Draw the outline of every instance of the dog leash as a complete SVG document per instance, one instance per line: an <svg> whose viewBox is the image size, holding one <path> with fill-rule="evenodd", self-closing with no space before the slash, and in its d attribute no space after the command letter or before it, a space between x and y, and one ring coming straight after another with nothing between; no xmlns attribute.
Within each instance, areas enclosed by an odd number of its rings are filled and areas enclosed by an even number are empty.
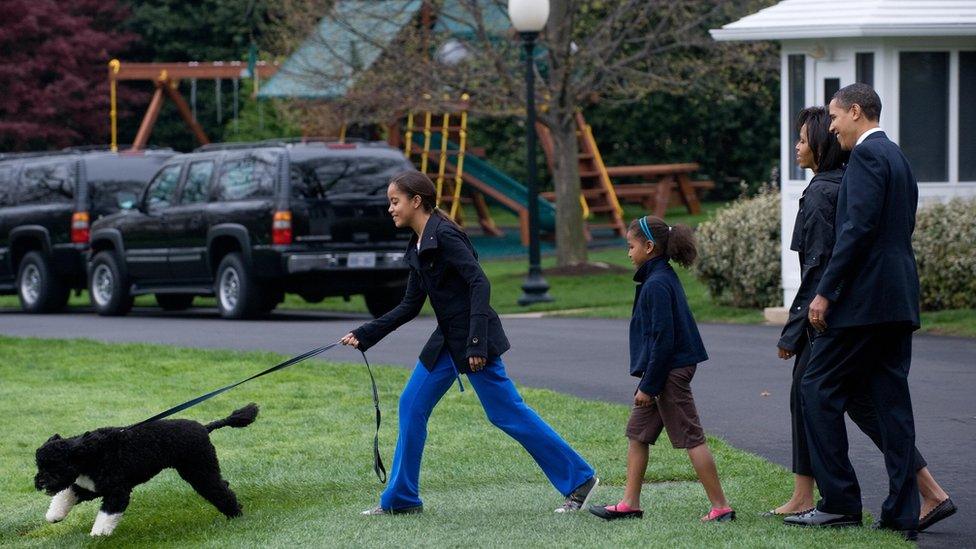
<svg viewBox="0 0 976 549"><path fill-rule="evenodd" d="M166 418L186 409L190 408L247 382L283 369L323 353L339 345L340 341L311 350L286 360L238 382L217 389L168 409L149 418L125 428L130 429L155 421ZM382 461L379 450L378 435L381 424L381 414L377 386L369 363L364 351L360 350L370 377L376 422L376 428L373 445L373 469L381 483L385 483L387 479L387 473Z"/></svg>

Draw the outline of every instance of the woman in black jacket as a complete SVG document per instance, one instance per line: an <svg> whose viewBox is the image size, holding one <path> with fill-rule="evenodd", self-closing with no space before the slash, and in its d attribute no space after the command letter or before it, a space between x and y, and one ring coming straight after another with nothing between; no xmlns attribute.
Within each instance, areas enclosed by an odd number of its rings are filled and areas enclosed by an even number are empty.
<svg viewBox="0 0 976 549"><path fill-rule="evenodd" d="M467 374L491 422L521 443L540 466L550 481L567 499L555 512L577 511L585 505L598 482L593 469L549 426L524 402L507 376L500 355L510 347L498 316L490 306L490 284L477 261L476 252L464 232L436 206L436 189L428 177L422 173L411 171L395 176L388 187L389 211L397 227L411 227L414 232L404 259L411 268L404 298L392 311L346 335L341 342L365 351L391 332L416 316L429 296L438 325L420 354L419 360L400 398L399 407L399 432L389 484L381 496L379 506L362 513L368 515L420 512L419 483L420 464L427 432L427 421L434 407L461 373Z"/></svg>
<svg viewBox="0 0 976 549"><path fill-rule="evenodd" d="M810 341L817 336L807 319L807 307L812 300L832 252L835 236L834 220L838 194L849 152L842 150L835 136L829 132L830 120L826 108L813 107L802 110L798 117L799 136L795 148L797 165L811 169L815 174L801 196L791 243L791 250L798 252L801 268L801 284L789 310L789 318L778 343L779 358L786 360L795 357L790 401L793 437L793 470L795 474L794 493L788 502L766 513L770 515L798 515L814 509L813 491L814 481L810 460L810 454L800 402L799 383L806 369L810 353ZM919 486L923 504L919 531L946 517L941 515L955 506L931 475L924 460L916 449L915 456ZM876 410L869 398L854 398L849 404L847 414L880 449L882 443Z"/></svg>

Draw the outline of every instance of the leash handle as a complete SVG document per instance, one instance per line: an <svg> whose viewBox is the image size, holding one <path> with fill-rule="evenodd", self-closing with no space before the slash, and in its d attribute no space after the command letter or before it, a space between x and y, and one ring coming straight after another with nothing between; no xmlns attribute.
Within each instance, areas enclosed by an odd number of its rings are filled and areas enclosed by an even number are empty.
<svg viewBox="0 0 976 549"><path fill-rule="evenodd" d="M375 411L376 425L376 430L374 435L373 448L373 457L374 461L373 466L375 474L381 483L385 484L387 480L387 472L382 461L379 449L378 437L381 424L381 414L377 386L368 360L364 351L360 350L370 378Z"/></svg>

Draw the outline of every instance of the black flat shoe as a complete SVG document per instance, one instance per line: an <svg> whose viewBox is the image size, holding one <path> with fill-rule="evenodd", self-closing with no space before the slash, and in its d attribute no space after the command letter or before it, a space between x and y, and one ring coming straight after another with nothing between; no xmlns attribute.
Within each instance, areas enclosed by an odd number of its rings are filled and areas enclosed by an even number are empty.
<svg viewBox="0 0 976 549"><path fill-rule="evenodd" d="M643 516L643 510L617 511L606 506L589 506L589 511L596 516L608 521L619 519L632 518L641 519Z"/></svg>
<svg viewBox="0 0 976 549"><path fill-rule="evenodd" d="M944 519L956 513L957 509L950 497L941 502L928 513L919 521L918 530L919 532L923 531Z"/></svg>
<svg viewBox="0 0 976 549"><path fill-rule="evenodd" d="M847 527L862 526L862 514L850 515L827 513L814 508L812 511L799 515L786 517L783 522L787 525L805 527Z"/></svg>
<svg viewBox="0 0 976 549"><path fill-rule="evenodd" d="M797 516L808 513L814 509L812 508L797 512L787 513L779 513L775 512L775 509L760 513L760 517L768 518L773 517L780 517Z"/></svg>
<svg viewBox="0 0 976 549"><path fill-rule="evenodd" d="M903 530L887 526L881 523L881 521L877 521L872 525L872 529L879 530L887 530L898 533L901 537L907 541L917 541L918 537L918 530Z"/></svg>

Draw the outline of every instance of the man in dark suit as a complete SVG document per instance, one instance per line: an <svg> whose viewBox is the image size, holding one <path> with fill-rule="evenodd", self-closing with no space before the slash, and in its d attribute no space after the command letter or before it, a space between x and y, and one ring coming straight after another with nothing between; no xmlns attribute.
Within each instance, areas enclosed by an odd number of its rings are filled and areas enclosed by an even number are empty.
<svg viewBox="0 0 976 549"><path fill-rule="evenodd" d="M798 526L860 526L862 508L860 488L849 458L844 411L852 394L867 393L878 411L890 492L883 505L878 527L900 531L911 540L918 526L919 500L913 453L915 434L908 380L912 332L919 327L919 280L911 242L918 196L917 183L905 155L878 126L881 109L880 97L869 85L854 84L837 91L829 105L831 129L844 149L853 151L839 193L835 224L836 238L832 254L809 308L809 321L820 333L813 339L810 363L801 381L801 397L814 474L822 499L811 513L785 519L785 523Z"/></svg>

